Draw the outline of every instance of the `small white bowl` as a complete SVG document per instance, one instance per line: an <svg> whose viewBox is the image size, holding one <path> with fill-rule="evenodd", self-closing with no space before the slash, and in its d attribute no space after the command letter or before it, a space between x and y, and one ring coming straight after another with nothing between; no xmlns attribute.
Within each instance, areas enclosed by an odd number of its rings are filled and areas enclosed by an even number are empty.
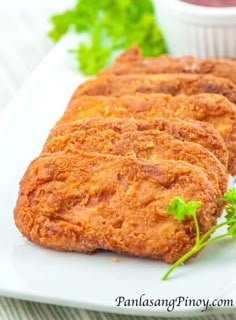
<svg viewBox="0 0 236 320"><path fill-rule="evenodd" d="M157 18L161 29L164 35L169 52L171 54L175 56L188 55L192 55L200 58L211 57L227 57L236 58L236 7L208 7L190 4L180 0L154 0L156 7Z"/></svg>

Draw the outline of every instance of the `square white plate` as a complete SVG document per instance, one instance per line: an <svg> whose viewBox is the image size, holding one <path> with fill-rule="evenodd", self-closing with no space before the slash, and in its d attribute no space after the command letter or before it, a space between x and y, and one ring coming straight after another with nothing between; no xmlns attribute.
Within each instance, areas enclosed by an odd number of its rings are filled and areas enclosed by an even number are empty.
<svg viewBox="0 0 236 320"><path fill-rule="evenodd" d="M230 241L222 241L208 247L195 259L175 271L169 281L164 282L160 280L168 266L162 262L119 256L119 263L113 263L111 258L117 256L112 253L98 253L90 256L76 253L61 253L39 247L30 243L23 238L14 225L13 211L17 196L19 181L30 161L39 153L51 127L62 114L71 95L77 85L85 79L77 72L73 57L67 53L67 49L74 46L76 41L73 36L65 39L56 47L36 70L32 76L12 102L0 116L0 294L6 296L96 310L130 314L168 316L185 316L201 314L202 306L196 308L182 304L171 312L167 312L166 306L154 307L117 307L116 297L123 296L127 299L139 299L142 294L144 298L157 299L174 299L182 295L187 299L208 299L227 298L236 300L236 281L234 280L236 267L236 242ZM209 312L221 312L223 308L210 308ZM226 311L236 311L233 307Z"/></svg>

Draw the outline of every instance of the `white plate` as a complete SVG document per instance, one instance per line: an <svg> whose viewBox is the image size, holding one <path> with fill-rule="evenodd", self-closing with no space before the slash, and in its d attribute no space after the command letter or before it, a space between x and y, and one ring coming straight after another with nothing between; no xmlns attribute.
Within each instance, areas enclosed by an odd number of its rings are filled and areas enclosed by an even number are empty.
<svg viewBox="0 0 236 320"><path fill-rule="evenodd" d="M39 247L30 243L24 239L14 226L13 212L18 190L18 183L30 161L39 153L50 129L61 115L75 87L85 79L77 72L73 57L68 54L67 48L74 45L76 40L68 37L56 47L36 70L32 76L9 106L4 113L0 114L0 245L0 294L12 297L103 311L131 314L167 316L186 316L200 314L202 307L180 306L175 308L173 312L167 312L166 306L154 307L117 307L115 299L119 296L123 296L127 299L139 299L140 295L145 294L144 298L161 299L173 299L180 296L196 299L204 299L228 298L236 300L236 284L234 280L236 267L236 260L235 256L236 244L232 241L222 241L208 247L194 260L176 270L169 281L161 282L161 277L168 268L166 264L156 261L120 256L118 264L112 262L113 253L98 253L90 256L76 253L61 253ZM214 308L208 312L220 312L223 308Z"/></svg>

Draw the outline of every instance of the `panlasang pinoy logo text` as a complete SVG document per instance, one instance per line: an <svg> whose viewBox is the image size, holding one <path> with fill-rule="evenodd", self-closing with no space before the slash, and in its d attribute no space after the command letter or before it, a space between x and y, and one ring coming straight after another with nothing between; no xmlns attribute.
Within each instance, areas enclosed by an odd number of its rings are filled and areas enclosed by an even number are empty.
<svg viewBox="0 0 236 320"><path fill-rule="evenodd" d="M200 308L202 313L211 308L221 308L226 307L224 308L234 307L234 303L233 299L212 299L214 300L199 298L192 298L181 296L176 297L171 299L165 298L167 299L152 298L146 297L146 294L142 294L139 298L127 298L123 296L119 296L115 298L115 302L117 307L148 307L165 308L167 312L171 312L179 308Z"/></svg>

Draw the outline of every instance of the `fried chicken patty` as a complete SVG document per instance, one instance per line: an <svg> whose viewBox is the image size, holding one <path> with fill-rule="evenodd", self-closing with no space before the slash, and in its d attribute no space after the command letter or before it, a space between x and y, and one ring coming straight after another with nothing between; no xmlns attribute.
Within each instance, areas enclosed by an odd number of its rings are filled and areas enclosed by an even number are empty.
<svg viewBox="0 0 236 320"><path fill-rule="evenodd" d="M180 94L191 95L202 93L213 93L220 94L228 98L231 102L236 103L236 85L230 80L223 78L219 78L212 75L180 74L147 74L149 75L141 74L129 74L127 75L115 76L113 75L103 76L89 80L79 86L74 94L73 98L83 95L93 95L116 96L139 93L167 93L175 96Z"/></svg>
<svg viewBox="0 0 236 320"><path fill-rule="evenodd" d="M180 160L188 162L203 169L216 190L219 200L227 189L228 175L224 166L213 154L197 143L188 142L179 140L168 134L157 130L137 131L120 133L111 129L102 130L98 128L89 128L72 133L54 137L47 141L43 149L43 154L59 152L74 153L78 150L88 152L95 152L103 154L107 154L125 156L131 156L135 158L141 158L149 160Z"/></svg>
<svg viewBox="0 0 236 320"><path fill-rule="evenodd" d="M106 98L100 97L86 96L88 97L83 96L80 100L80 106L72 110L66 110L64 116L59 120L57 125L52 130L49 136L61 135L64 133L70 133L88 127L92 127L109 128L120 132L137 130L140 131L153 129L157 129L161 131L165 131L175 137L181 140L195 142L200 144L213 153L221 162L226 167L228 167L228 151L222 138L216 130L209 124L204 122L189 120L188 121L170 117L166 118L159 117L154 120L145 121L135 120L134 118L138 118L140 113L134 113L131 119L124 118L120 119L104 119L104 117L96 118L100 116L100 110L101 110L108 105L102 105ZM93 112L95 118L81 120L77 121L78 119L82 119L88 111L91 117ZM90 104L94 106L94 108L89 108ZM115 100L117 98L109 98ZM128 115L128 110L127 112L126 118Z"/></svg>
<svg viewBox="0 0 236 320"><path fill-rule="evenodd" d="M223 138L229 151L229 171L232 175L236 175L236 107L224 97L220 95L206 93L190 96L180 95L174 97L170 95L162 94L144 94L128 95L119 97L93 96L83 96L72 99L61 121L69 121L81 118L93 117L114 118L134 117L135 119L148 120L152 120L158 117L177 117L183 119L190 119L207 122L213 125Z"/></svg>
<svg viewBox="0 0 236 320"><path fill-rule="evenodd" d="M113 64L105 69L101 70L99 74L104 75L112 74L116 75L120 75L140 73L149 73L153 74L168 73L185 73L208 74L212 74L218 77L226 78L231 80L236 84L236 61L228 59L218 58L214 58L200 59L190 56L177 57L173 57L168 55L162 55L158 57L143 57L138 47L134 46L124 52L119 56L117 58Z"/></svg>
<svg viewBox="0 0 236 320"><path fill-rule="evenodd" d="M188 217L182 222L176 221L173 216L166 214L166 205L176 196L180 196L186 201L194 200L202 202L202 206L198 209L197 214L202 235L216 223L216 214L217 208L215 191L203 170L186 162L165 160L157 161L147 161L124 157L78 152L75 156L56 152L51 156L42 156L33 161L28 168L22 180L18 199L14 213L16 225L25 237L37 244L58 250L74 251L90 253L100 249L110 250L135 256L155 258L171 263L177 260L195 245L195 226L192 218Z"/></svg>

